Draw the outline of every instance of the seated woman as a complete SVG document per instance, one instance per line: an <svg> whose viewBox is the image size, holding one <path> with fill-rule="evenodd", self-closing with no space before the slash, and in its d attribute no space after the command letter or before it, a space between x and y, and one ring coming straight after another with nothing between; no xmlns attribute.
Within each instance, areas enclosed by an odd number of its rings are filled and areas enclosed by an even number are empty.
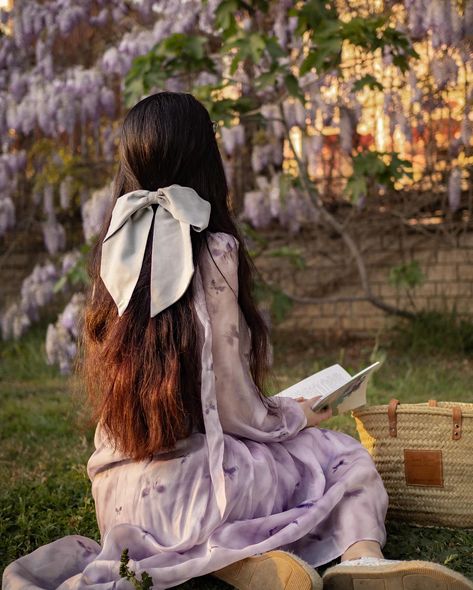
<svg viewBox="0 0 473 590"><path fill-rule="evenodd" d="M205 108L190 95L164 92L143 99L128 113L123 126L113 208L101 232L91 266L92 289L86 310L84 332L85 360L84 371L98 423L94 451L88 467L103 546L80 536L65 537L12 563L4 573L3 589L123 589L132 587L119 573L121 552L127 547L137 578L146 570L156 590L172 587L194 577L211 573L243 590L310 590L323 586L315 568L341 557L344 562L324 574L325 588L362 588L400 588L473 588L465 578L433 563L383 561L380 548L385 541L386 491L369 455L352 437L317 427L331 412L314 413L311 408L315 399L297 401L288 398L266 399L262 394L267 367L267 333L252 296L252 266L227 205L227 184L211 121Z"/></svg>

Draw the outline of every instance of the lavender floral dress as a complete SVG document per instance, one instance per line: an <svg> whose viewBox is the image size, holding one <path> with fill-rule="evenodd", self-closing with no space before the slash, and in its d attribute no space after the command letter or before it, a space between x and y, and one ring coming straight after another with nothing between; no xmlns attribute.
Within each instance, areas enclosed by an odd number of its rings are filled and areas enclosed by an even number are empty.
<svg viewBox="0 0 473 590"><path fill-rule="evenodd" d="M237 276L238 244L233 237L222 233L209 234L210 255L206 250L194 276L195 307L201 324L202 364L202 400L205 434L195 433L181 441L173 453L157 454L153 460L134 462L113 451L98 426L95 439L96 450L87 463L103 545L78 535L62 538L14 562L5 570L2 587L6 590L69 589L130 589L130 584L119 577L119 560L123 548L129 548L130 566L138 574L145 570L152 576L155 589L164 589L216 570L245 557L277 548L293 551L315 567L341 555L350 545L359 540L385 541L384 519L387 506L387 496L370 457L357 441L344 434L319 428L305 428L306 419L298 403L288 398L281 398L279 415L269 413L259 397L249 371L249 331L237 302L238 285Z"/></svg>

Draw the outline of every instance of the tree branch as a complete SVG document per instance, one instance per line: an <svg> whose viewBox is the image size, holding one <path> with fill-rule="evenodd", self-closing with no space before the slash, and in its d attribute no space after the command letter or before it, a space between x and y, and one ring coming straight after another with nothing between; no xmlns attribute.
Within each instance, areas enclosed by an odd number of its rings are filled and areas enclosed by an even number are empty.
<svg viewBox="0 0 473 590"><path fill-rule="evenodd" d="M288 141L298 166L304 188L320 215L321 220L325 221L343 240L350 252L356 264L362 288L365 294L363 299L368 301L376 307L390 314L410 319L414 319L416 315L414 312L396 307L387 303L373 294L371 288L365 262L358 246L354 240L344 227L332 214L327 211L308 176L305 166L298 155L293 142L290 136L290 131L286 121L282 105L280 103L279 108L281 117L281 121L285 128Z"/></svg>

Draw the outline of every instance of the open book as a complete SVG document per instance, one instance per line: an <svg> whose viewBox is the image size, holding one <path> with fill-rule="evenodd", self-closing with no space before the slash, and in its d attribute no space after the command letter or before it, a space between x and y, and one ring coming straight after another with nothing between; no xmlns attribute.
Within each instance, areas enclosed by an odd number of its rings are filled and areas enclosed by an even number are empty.
<svg viewBox="0 0 473 590"><path fill-rule="evenodd" d="M378 369L381 363L376 362L358 373L352 377L342 366L336 364L316 373L275 395L294 398L303 397L307 399L320 395L322 397L313 405L312 410L319 411L326 406L331 406L334 415L341 414L358 408L366 404L366 391L369 378L374 371Z"/></svg>

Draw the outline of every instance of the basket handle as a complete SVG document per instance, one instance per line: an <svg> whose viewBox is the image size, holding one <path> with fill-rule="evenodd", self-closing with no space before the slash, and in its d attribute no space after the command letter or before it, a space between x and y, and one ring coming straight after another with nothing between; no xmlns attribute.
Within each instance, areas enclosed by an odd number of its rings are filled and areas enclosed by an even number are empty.
<svg viewBox="0 0 473 590"><path fill-rule="evenodd" d="M460 406L456 406L452 408L453 423L452 440L460 440L462 433L462 411Z"/></svg>
<svg viewBox="0 0 473 590"><path fill-rule="evenodd" d="M452 409L453 426L452 433L452 440L460 440L462 435L462 411L460 406L454 406ZM435 400L429 400L428 404L430 408L431 407L438 407L438 402Z"/></svg>
<svg viewBox="0 0 473 590"><path fill-rule="evenodd" d="M390 437L397 437L397 406L400 404L399 400L393 398L389 403L388 408L389 433Z"/></svg>
<svg viewBox="0 0 473 590"><path fill-rule="evenodd" d="M392 398L388 405L388 411L389 433L390 437L397 437L397 408L399 404L399 400ZM454 406L452 409L452 417L453 421L452 438L454 440L460 440L462 435L462 411L460 406ZM429 400L428 405L431 407L438 407L436 400Z"/></svg>

